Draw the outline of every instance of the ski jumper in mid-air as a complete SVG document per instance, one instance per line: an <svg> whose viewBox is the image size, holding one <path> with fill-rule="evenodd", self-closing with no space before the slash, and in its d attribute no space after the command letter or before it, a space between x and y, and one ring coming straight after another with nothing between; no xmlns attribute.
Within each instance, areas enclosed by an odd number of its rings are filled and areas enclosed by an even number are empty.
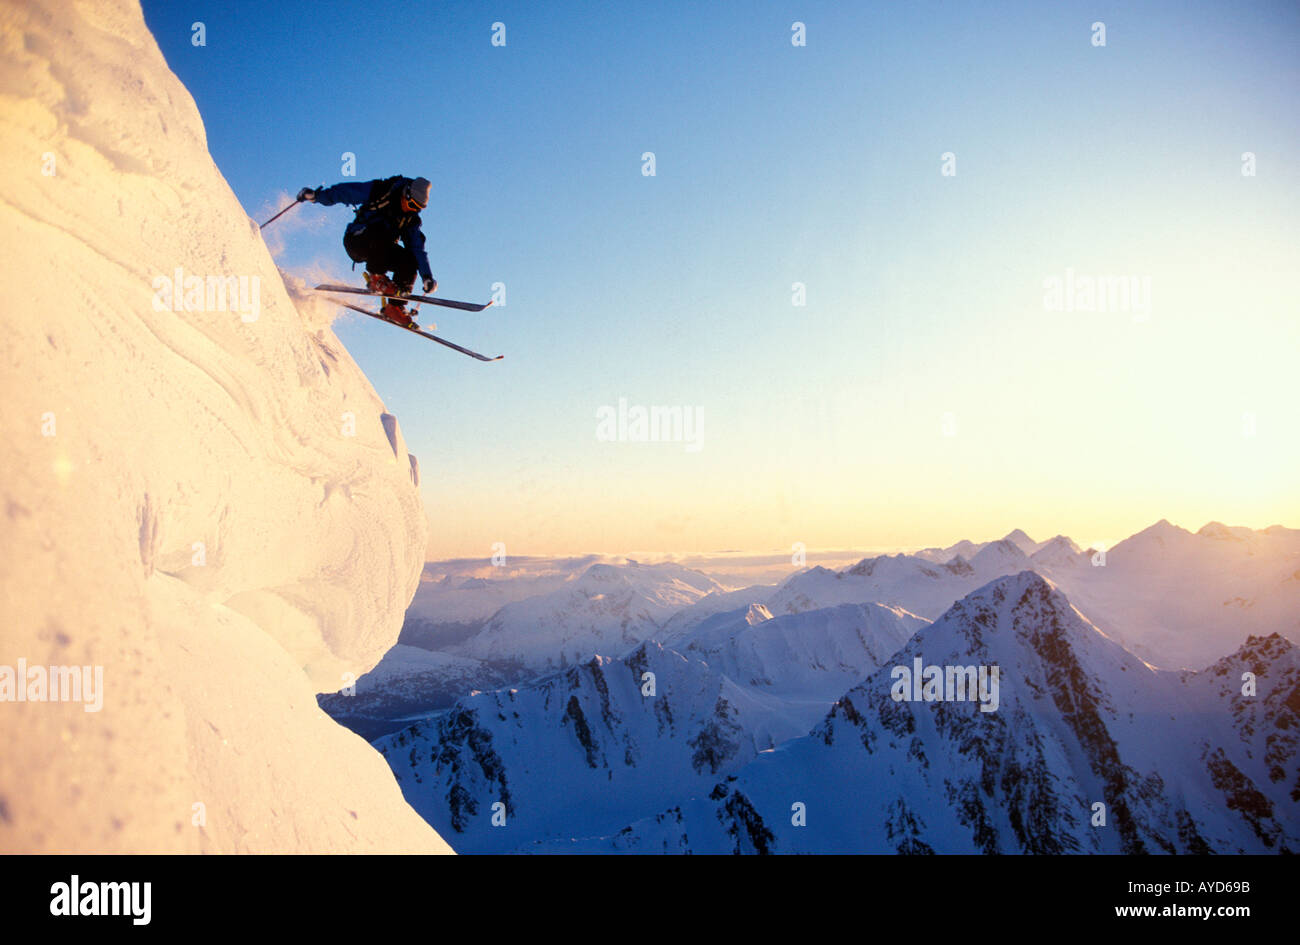
<svg viewBox="0 0 1300 945"><path fill-rule="evenodd" d="M316 189L303 187L297 198L326 206L342 203L358 207L355 218L346 228L343 239L344 248L353 261L366 263L365 279L367 288L374 292L411 295L417 272L423 279L423 292L428 296L438 284L431 274L419 212L429 205L431 182L421 177L412 179L400 176L363 182L346 182ZM401 298L386 298L380 316L401 325L413 327L414 321Z"/></svg>

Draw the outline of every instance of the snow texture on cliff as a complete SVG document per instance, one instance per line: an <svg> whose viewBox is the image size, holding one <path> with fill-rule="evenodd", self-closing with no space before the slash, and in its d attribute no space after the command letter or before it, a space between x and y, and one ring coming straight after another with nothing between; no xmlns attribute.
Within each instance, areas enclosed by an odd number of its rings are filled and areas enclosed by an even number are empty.
<svg viewBox="0 0 1300 945"><path fill-rule="evenodd" d="M0 4L0 171L6 184L0 199L3 377L0 561L0 678L17 664L102 667L102 709L76 702L0 701L0 850L86 852L447 851L445 843L407 806L380 755L320 712L314 695L372 667L394 642L419 577L427 527L400 431L360 370L328 328L309 325L311 302L296 306L260 235L210 158L196 103L166 65L136 3L38 1ZM181 272L179 299L167 284Z"/></svg>

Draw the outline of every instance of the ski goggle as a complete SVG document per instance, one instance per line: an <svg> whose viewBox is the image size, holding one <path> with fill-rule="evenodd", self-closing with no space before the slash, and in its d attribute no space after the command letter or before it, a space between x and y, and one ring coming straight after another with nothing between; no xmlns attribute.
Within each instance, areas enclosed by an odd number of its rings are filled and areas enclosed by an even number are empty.
<svg viewBox="0 0 1300 945"><path fill-rule="evenodd" d="M410 212L424 209L426 205L418 202L408 193L403 193L402 198L402 206L405 211Z"/></svg>

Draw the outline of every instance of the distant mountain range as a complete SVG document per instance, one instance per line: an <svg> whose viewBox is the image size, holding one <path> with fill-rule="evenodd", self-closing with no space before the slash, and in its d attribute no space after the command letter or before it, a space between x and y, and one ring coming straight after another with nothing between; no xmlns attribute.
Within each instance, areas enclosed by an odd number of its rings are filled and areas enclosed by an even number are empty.
<svg viewBox="0 0 1300 945"><path fill-rule="evenodd" d="M814 566L777 583L736 589L676 564L592 564L540 592L509 601L440 652L400 645L348 695L321 696L330 714L377 743L414 808L458 849L468 852L635 851L678 852L1272 852L1297 849L1300 781L1295 744L1300 724L1300 531L1276 527L1259 531L1209 524L1195 534L1162 521L1105 551L1081 548L1064 535L1037 543L1018 530L997 541L868 558L837 571ZM998 668L998 704L989 712L970 702L894 701L892 672L918 659L925 665ZM1255 674L1256 695L1244 695L1242 673ZM493 804L504 804L505 827L493 825Z"/></svg>
<svg viewBox="0 0 1300 945"><path fill-rule="evenodd" d="M1300 643L1300 530L1275 527L1260 531L1209 524L1195 534L1162 521L1104 551L1082 550L1064 535L1037 544L1018 530L1000 540L977 545L965 541L937 553L869 557L839 572L817 567L797 572L779 586L713 594L678 612L667 624L664 640L671 640L714 613L750 603L761 604L774 614L801 612L838 603L880 602L933 620L962 597L996 577L1031 568L1059 585L1098 627L1150 663L1169 668L1202 668L1251 637L1275 632Z"/></svg>

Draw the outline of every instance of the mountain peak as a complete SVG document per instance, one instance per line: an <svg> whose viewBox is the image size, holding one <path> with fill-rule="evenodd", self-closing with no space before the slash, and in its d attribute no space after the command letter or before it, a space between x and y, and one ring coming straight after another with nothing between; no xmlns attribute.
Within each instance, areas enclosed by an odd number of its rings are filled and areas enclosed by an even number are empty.
<svg viewBox="0 0 1300 945"><path fill-rule="evenodd" d="M1146 539L1167 540L1182 537L1190 537L1192 533L1171 523L1163 518L1152 525L1130 537L1127 541Z"/></svg>
<svg viewBox="0 0 1300 945"><path fill-rule="evenodd" d="M1217 521L1213 521L1208 523L1196 532L1197 536L1218 540L1239 541L1253 537L1254 533L1251 529L1244 527L1231 527Z"/></svg>
<svg viewBox="0 0 1300 945"><path fill-rule="evenodd" d="M1081 551L1077 544L1066 535L1058 535L1043 544L1041 548L1030 557L1031 562L1048 566L1057 566L1068 565L1076 563Z"/></svg>
<svg viewBox="0 0 1300 945"><path fill-rule="evenodd" d="M1149 533L1158 534L1166 534L1187 533L1186 530L1178 526L1174 525L1166 519L1162 518L1138 534L1145 534Z"/></svg>
<svg viewBox="0 0 1300 945"><path fill-rule="evenodd" d="M997 541L991 542L983 548L970 559L971 565L978 569L984 566L1005 567L1008 561L1028 560L1024 550L1009 539L1004 539Z"/></svg>
<svg viewBox="0 0 1300 945"><path fill-rule="evenodd" d="M855 576L870 576L874 569L876 557L867 558L865 557L852 566L846 569L844 573Z"/></svg>
<svg viewBox="0 0 1300 945"><path fill-rule="evenodd" d="M1236 651L1226 659L1236 664L1253 661L1272 662L1282 657L1300 650L1296 645L1276 632L1266 636L1248 635L1246 639Z"/></svg>
<svg viewBox="0 0 1300 945"><path fill-rule="evenodd" d="M599 563L591 565L582 575L582 579L594 581L616 581L620 579L622 575L621 569L611 564Z"/></svg>
<svg viewBox="0 0 1300 945"><path fill-rule="evenodd" d="M1026 554L1031 554L1038 549L1039 545L1022 530L1018 528L1005 535L1001 541L1013 544Z"/></svg>
<svg viewBox="0 0 1300 945"><path fill-rule="evenodd" d="M1055 633L1068 632L1073 640L1072 645L1088 645L1104 637L1074 607L1055 583L1036 571L1027 569L996 578L959 600L934 626L951 619L966 626L966 637L973 640L984 637L986 631L996 628L1014 631L1014 635L1022 638L1022 643L1036 649L1042 644L1038 637L1045 632Z"/></svg>
<svg viewBox="0 0 1300 945"><path fill-rule="evenodd" d="M1022 595L1030 591L1042 594L1055 593L1058 589L1053 582L1032 569L1026 569L1015 573L1004 575L993 580L972 592L966 599L988 596L998 598L1006 598L1016 594Z"/></svg>
<svg viewBox="0 0 1300 945"><path fill-rule="evenodd" d="M957 554L941 566L951 574L959 576L964 576L973 574L974 570L970 563L962 555Z"/></svg>
<svg viewBox="0 0 1300 945"><path fill-rule="evenodd" d="M1028 597L1046 600L1059 598L1060 609L1071 607L1053 583L1035 571L1027 569L995 578L954 603L932 626L917 636L932 634L936 628L957 621L969 620L977 627L992 627L998 623L998 618L991 615L1002 611L1009 600L1013 602L1013 610Z"/></svg>

